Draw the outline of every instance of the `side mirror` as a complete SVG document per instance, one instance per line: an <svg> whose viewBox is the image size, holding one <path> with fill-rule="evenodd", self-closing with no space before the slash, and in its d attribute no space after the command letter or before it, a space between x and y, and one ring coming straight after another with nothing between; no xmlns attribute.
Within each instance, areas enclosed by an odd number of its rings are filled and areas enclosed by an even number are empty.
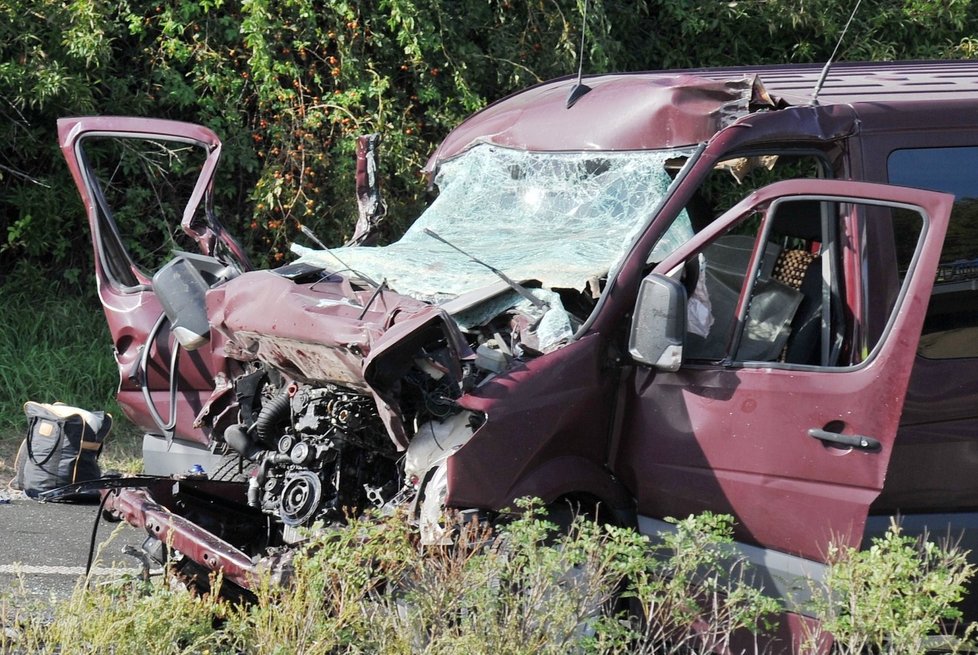
<svg viewBox="0 0 978 655"><path fill-rule="evenodd" d="M658 274L651 274L642 280L632 320L628 351L636 361L664 371L675 371L680 368L683 358L683 348L686 330L686 291L682 284L668 277Z"/></svg>
<svg viewBox="0 0 978 655"><path fill-rule="evenodd" d="M153 288L171 324L172 332L183 348L189 351L195 350L208 342L210 329L206 307L205 295L209 286L199 269L195 267L192 260L182 256L178 256L161 268L153 277Z"/></svg>

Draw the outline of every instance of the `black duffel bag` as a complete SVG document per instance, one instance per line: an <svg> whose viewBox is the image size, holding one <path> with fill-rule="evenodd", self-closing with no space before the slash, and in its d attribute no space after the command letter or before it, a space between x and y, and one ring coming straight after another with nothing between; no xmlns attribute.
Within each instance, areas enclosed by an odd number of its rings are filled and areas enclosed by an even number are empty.
<svg viewBox="0 0 978 655"><path fill-rule="evenodd" d="M45 404L29 401L23 406L28 420L28 432L17 463L16 485L31 497L36 497L39 493L65 485L99 478L101 474L98 462L104 440L112 426L112 415L99 411L94 412L59 403Z"/></svg>

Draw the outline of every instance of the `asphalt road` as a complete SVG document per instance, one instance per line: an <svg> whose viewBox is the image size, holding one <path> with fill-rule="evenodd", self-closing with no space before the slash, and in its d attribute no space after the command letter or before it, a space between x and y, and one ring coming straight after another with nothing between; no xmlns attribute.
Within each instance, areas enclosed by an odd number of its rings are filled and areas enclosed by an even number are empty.
<svg viewBox="0 0 978 655"><path fill-rule="evenodd" d="M98 508L97 504L43 503L27 498L20 493L1 489L0 494L0 595L12 594L21 587L33 600L67 599L85 571L92 531ZM93 569L93 580L104 580L142 571L140 561L122 552L127 544L139 548L146 534L126 524L99 522L97 544L104 544Z"/></svg>

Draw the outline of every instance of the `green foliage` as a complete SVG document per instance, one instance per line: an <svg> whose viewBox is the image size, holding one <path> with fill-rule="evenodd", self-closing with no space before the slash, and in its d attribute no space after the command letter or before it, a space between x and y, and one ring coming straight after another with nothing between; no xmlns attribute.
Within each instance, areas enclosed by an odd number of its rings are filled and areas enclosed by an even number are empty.
<svg viewBox="0 0 978 655"><path fill-rule="evenodd" d="M565 653L584 643L589 652L609 652L610 636L602 642L594 632L603 624L596 611L609 599L620 576L612 551L604 547L609 538L595 525L577 521L568 534L554 541L555 527L530 511L496 535L479 525L463 528L459 542L453 547L422 548L413 543L413 529L401 515L378 520L357 521L346 529L316 537L305 552L295 559L293 585L285 590L264 584L259 590L257 606L230 619L227 631L242 638L236 647L246 653L273 652L304 653L323 652L446 653Z"/></svg>
<svg viewBox="0 0 978 655"><path fill-rule="evenodd" d="M52 618L42 605L25 602L25 592L3 594L0 598L0 653L30 653L34 655L90 655L96 653L139 653L147 655L204 655L235 652L227 649L228 636L214 628L232 609L224 602L212 596L199 597L179 588L170 589L163 584L147 584L131 577L123 576L117 581L89 588L82 579L69 599L58 604L56 618Z"/></svg>
<svg viewBox="0 0 978 655"><path fill-rule="evenodd" d="M600 525L577 516L561 531L536 502L526 502L515 518L492 530L474 523L460 528L453 546L424 548L416 543L415 529L403 514L355 519L347 527L316 531L280 568L291 573L284 587L265 576L257 587L255 602L233 608L213 594L200 597L160 582L144 582L123 576L119 582L81 587L51 612L34 606L13 589L0 594L0 653L27 652L69 654L103 652L246 654L381 653L402 654L578 653L699 654L726 652L735 630L760 636L754 652L769 652L762 639L771 633L779 606L749 583L750 572L732 550L732 518L707 514L674 522L675 530L654 544L633 530ZM812 609L823 624L802 652L823 652L815 646L828 630L835 634L837 653L924 653L927 636L943 634L940 621L960 618L954 607L973 571L959 548L906 537L896 525L865 552L833 545L826 578ZM949 648L964 649L975 628L971 625Z"/></svg>
<svg viewBox="0 0 978 655"><path fill-rule="evenodd" d="M974 576L975 567L967 561L967 552L953 544L939 545L932 541L904 535L899 525L894 521L884 536L875 539L866 551L832 544L827 557L829 566L822 588L814 588L816 614L822 618L821 629L834 635L839 655L856 655L868 652L897 655L915 655L930 652L931 638L944 633L944 621L954 626L962 617L956 605L963 599L967 583ZM809 645L811 652L820 652L814 645L821 635L814 634ZM976 626L972 624L963 630L965 638L973 635Z"/></svg>
<svg viewBox="0 0 978 655"><path fill-rule="evenodd" d="M583 2L579 0L516 3L509 0L451 3L440 0L379 0L352 2L183 0L176 2L79 0L74 2L3 0L0 6L0 133L5 149L0 161L0 271L23 257L51 276L66 271L87 280L92 265L82 210L56 145L55 121L58 116L86 114L145 115L204 123L224 139L224 161L216 186L218 211L232 232L242 237L257 263L276 263L301 220L332 244L349 237L357 214L353 192L354 136L369 132L383 133L382 167L391 208L388 238L416 216L426 197L417 175L433 145L466 116L491 101L535 82L576 71ZM588 10L585 70L591 72L697 66L823 61L831 51L849 15L852 2L793 0L705 3L671 0L612 3L594 0ZM839 53L843 60L974 56L978 50L978 7L967 1L904 0L863 6Z"/></svg>
<svg viewBox="0 0 978 655"><path fill-rule="evenodd" d="M530 4L512 12L493 3L464 6L433 1L379 0L373 4L337 2L324 9L310 2L275 3L256 0L241 5L239 17L227 8L212 13L207 6L164 7L161 21L165 26L155 45L163 63L178 59L180 66L159 68L164 87L189 100L195 96L205 98L212 115L223 116L228 131L235 132L237 153L252 152L246 164L251 235L250 244L260 256L267 251L275 261L294 234L296 221L306 223L332 243L349 237L356 214L353 184L355 136L366 133L382 132L388 194L394 197L391 229L398 229L418 213L425 194L416 177L433 142L488 100L531 82L569 70L575 61L572 6Z"/></svg>
<svg viewBox="0 0 978 655"><path fill-rule="evenodd" d="M79 294L77 284L66 283L59 287L47 288L46 281L36 279L37 272L22 264L0 287L0 307L3 311L3 319L0 323L0 438L10 434L22 437L27 426L22 407L25 401L53 402L60 401L85 408L109 410L115 416L121 416L113 397L119 375L111 353L111 341L100 306L91 293Z"/></svg>
<svg viewBox="0 0 978 655"><path fill-rule="evenodd" d="M90 266L81 210L57 150L53 124L57 116L86 113L148 115L204 123L223 136L225 162L216 186L219 212L234 232L243 236L260 263L277 262L300 219L333 243L349 237L356 217L353 178L355 136L370 132L383 132L387 191L393 198L390 230L398 229L418 212L426 194L417 176L433 143L459 121L491 100L527 84L573 70L579 13L575 2L533 3L516 7L508 2L472 3L468 6L431 0L377 0L371 3L253 0L236 6L222 1L160 3L135 0L115 6L96 2L24 3L18 0L0 7L9 20L0 31L0 106L11 120L0 128L10 149L0 182L7 200L0 222L3 252L39 259L55 254L46 267L69 265L86 274ZM593 11L591 61L602 69L610 66L610 27L599 4Z"/></svg>
<svg viewBox="0 0 978 655"><path fill-rule="evenodd" d="M475 524L461 528L454 546L425 548L415 542L414 529L403 514L354 520L348 527L315 533L287 565L292 574L288 586L277 586L267 577L257 586L255 603L233 609L211 595L201 598L157 584L129 580L79 591L51 615L12 611L0 601L0 653L17 647L26 652L73 654L95 652L294 654L332 653L527 654L680 652L690 655L715 652L704 639L690 637L702 632L702 625L718 628L708 603L696 604L717 589L703 587L726 561L716 556L715 547L728 539L729 519L710 516L679 522L677 533L659 550L651 549L647 539L630 530L607 528L578 516L563 532L547 520L538 504L525 504L520 515L496 532ZM649 622L667 621L678 642L650 641L646 630L633 628L613 603L627 574L640 580L633 589L643 604L668 586L691 593L693 598L674 597L678 605L658 605ZM752 616L769 612L770 601L750 593L731 602ZM689 575L674 585L667 577ZM737 584L727 589L739 596Z"/></svg>
<svg viewBox="0 0 978 655"><path fill-rule="evenodd" d="M242 653L295 654L343 651L358 643L368 652L367 644L396 638L389 634L382 608L384 591L390 581L400 579L405 571L417 564L419 555L410 541L409 529L402 516L386 521L356 520L346 529L332 530L316 535L304 550L294 557L291 583L283 588L264 578L257 590L258 603L229 619L228 632L239 637L238 647ZM378 648L375 652L394 652L387 648Z"/></svg>
<svg viewBox="0 0 978 655"><path fill-rule="evenodd" d="M638 567L622 571L629 583L627 595L634 599L640 609L644 627L634 640L634 651L644 653L698 653L727 652L734 632L743 631L755 634L770 632L781 609L775 600L766 596L749 583L751 575L749 565L733 548L733 520L730 516L705 513L674 522L675 530L664 535L661 541L651 546L637 542L625 542L627 548L640 549L619 560ZM647 550L650 556L642 556L642 550ZM627 531L615 528L614 533Z"/></svg>
<svg viewBox="0 0 978 655"><path fill-rule="evenodd" d="M174 141L93 137L83 140L81 148L112 212L113 219L132 261L148 278L172 257L174 250L197 250L192 241L180 228L182 216L206 157L205 149Z"/></svg>
<svg viewBox="0 0 978 655"><path fill-rule="evenodd" d="M641 54L647 59L627 61L626 68L648 67L650 54L657 65L665 68L775 63L825 61L836 45L855 3L832 0L776 0L768 2L743 1L696 3L683 0L661 0L643 3L651 18L639 24L655 36ZM838 55L841 60L855 61L960 57L971 51L963 39L978 27L978 11L970 1L934 2L930 0L904 0L897 2L863 3L851 26ZM678 41L689 47L676 47Z"/></svg>

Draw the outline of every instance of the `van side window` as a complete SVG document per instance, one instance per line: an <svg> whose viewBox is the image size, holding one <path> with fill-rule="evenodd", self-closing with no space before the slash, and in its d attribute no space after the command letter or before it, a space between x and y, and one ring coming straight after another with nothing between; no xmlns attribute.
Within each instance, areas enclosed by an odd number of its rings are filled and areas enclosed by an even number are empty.
<svg viewBox="0 0 978 655"><path fill-rule="evenodd" d="M898 293L885 298L864 272L863 261L877 248L878 234L891 235L899 229L913 245L897 265L905 272L909 267L921 233L922 221L920 215L905 216L899 211L863 203L801 198L777 201L766 211L747 216L726 233L718 237L687 263L688 314L685 359L729 363L789 364L828 367L852 366L866 360L885 333L885 325L896 306ZM869 320L869 304L882 318L883 327L875 330Z"/></svg>
<svg viewBox="0 0 978 655"><path fill-rule="evenodd" d="M726 356L737 304L752 251L761 223L761 217L755 216L746 220L712 244L686 270L701 272L696 285L687 279L690 303L686 357L693 359L719 360ZM820 251L819 218L808 216L794 229L795 235L782 234L780 243L772 241L767 246L765 263L758 272L758 297L753 305L755 322L747 333L740 357L760 361L775 360L783 354L788 329L781 329L776 324L793 316L800 303L800 288L807 272L811 270L806 286L811 286L817 279L818 267L813 265ZM758 153L719 161L686 207L694 230L698 232L751 192L775 181L798 178L823 178L832 176L830 164L822 153ZM767 331L770 338L756 338L758 330ZM711 307L705 307L707 296Z"/></svg>
<svg viewBox="0 0 978 655"><path fill-rule="evenodd" d="M827 178L832 177L829 161L821 154L771 154L742 155L719 161L697 190L686 208L693 230L698 232L753 191L777 181L802 178Z"/></svg>
<svg viewBox="0 0 978 655"><path fill-rule="evenodd" d="M822 216L820 202L778 204L769 222L760 213L748 217L741 224L712 242L698 256L698 281L689 297L686 357L692 359L751 361L786 361L802 364L827 364L832 352L823 360L821 350L822 340L830 347L838 345L838 321L830 333L822 334L821 315L830 316L832 303L838 312L842 302L840 285L830 285L823 294L823 263L838 255L823 246L836 240L822 234L834 228L835 217ZM745 323L737 341L737 312L742 289L752 281ZM764 245L750 281L752 258L761 238Z"/></svg>
<svg viewBox="0 0 978 655"><path fill-rule="evenodd" d="M956 197L918 349L920 356L935 359L978 357L978 147L898 149L887 158L889 183L952 193Z"/></svg>

